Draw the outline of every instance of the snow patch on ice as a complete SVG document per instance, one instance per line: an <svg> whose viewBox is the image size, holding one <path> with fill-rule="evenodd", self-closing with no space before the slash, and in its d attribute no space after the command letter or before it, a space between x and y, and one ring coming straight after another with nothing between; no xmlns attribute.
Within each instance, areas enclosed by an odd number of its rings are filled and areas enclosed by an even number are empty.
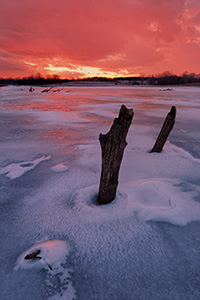
<svg viewBox="0 0 200 300"><path fill-rule="evenodd" d="M19 163L13 163L7 166L0 169L0 174L5 174L6 176L7 177L11 179L15 179L22 176L23 175L28 171L32 170L33 169L41 162L48 160L52 157L50 155L48 156L43 156L32 161L27 161Z"/></svg>
<svg viewBox="0 0 200 300"><path fill-rule="evenodd" d="M93 186L86 187L82 189L81 189L75 193L71 201L73 206L72 209L79 213L80 217L83 218L87 219L88 221L95 220L109 220L123 217L123 213L127 208L126 194L124 193L122 194L119 190L117 193L115 200L110 203L106 205L98 205L97 199L98 193L98 185L91 185Z"/></svg>
<svg viewBox="0 0 200 300"><path fill-rule="evenodd" d="M76 298L74 289L70 280L70 270L66 268L65 264L66 260L66 257L69 253L69 247L65 241L61 240L51 240L33 246L19 256L17 260L16 265L14 268L15 272L19 269L46 269L47 273L45 283L47 294L48 294L47 299L50 300L60 300L65 299L72 300ZM25 259L26 255L32 253L37 250L41 251L35 258L29 259Z"/></svg>
<svg viewBox="0 0 200 300"><path fill-rule="evenodd" d="M70 281L68 281L67 290L66 287L63 287L63 283L61 280L60 284L62 287L63 292L55 294L55 295L48 297L48 300L71 300L76 299L76 292L72 285L72 282Z"/></svg>
<svg viewBox="0 0 200 300"><path fill-rule="evenodd" d="M76 192L72 200L73 209L79 213L81 218L85 218L88 220L100 220L98 221L108 220L112 221L118 218L125 218L131 214L136 214L139 219L143 221L159 221L168 222L175 225L184 226L190 222L195 221L200 221L200 203L199 203L191 198L195 196L195 192L183 192L177 182L156 178L156 179L128 182L121 185L114 201L106 205L98 205L97 201L98 189L98 185L87 187Z"/></svg>
<svg viewBox="0 0 200 300"><path fill-rule="evenodd" d="M167 148L166 146L167 153L171 154L180 158L182 158L187 159L199 164L200 163L200 159L193 157L190 153L179 147L173 144L168 141L166 144Z"/></svg>
<svg viewBox="0 0 200 300"><path fill-rule="evenodd" d="M20 268L24 269L37 268L41 269L44 268L51 269L55 268L60 265L61 262L64 262L66 255L68 255L69 251L69 249L65 241L59 240L49 240L51 241L46 241L46 242L35 245L20 255L17 261L16 265L14 269L17 270ZM30 259L28 260L24 259L27 255L35 251L40 249L40 252L36 258Z"/></svg>
<svg viewBox="0 0 200 300"><path fill-rule="evenodd" d="M191 198L194 196L194 192L183 192L176 182L168 180L160 179L153 179L149 180L137 182L131 182L124 184L122 188L126 191L128 198L128 202L133 211L135 211L140 219L146 221L159 221L168 222L175 225L184 226L190 222L195 221L200 221L200 204Z"/></svg>
<svg viewBox="0 0 200 300"><path fill-rule="evenodd" d="M59 173L60 172L64 172L68 170L68 167L64 164L61 163L61 164L56 165L52 167L51 168L52 171L55 172Z"/></svg>

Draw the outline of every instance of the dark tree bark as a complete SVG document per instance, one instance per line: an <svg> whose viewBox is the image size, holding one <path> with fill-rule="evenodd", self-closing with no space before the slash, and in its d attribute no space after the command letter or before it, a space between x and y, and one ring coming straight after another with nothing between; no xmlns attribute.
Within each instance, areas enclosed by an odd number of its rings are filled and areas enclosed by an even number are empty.
<svg viewBox="0 0 200 300"><path fill-rule="evenodd" d="M100 184L99 188L98 201L99 204L107 204L114 200L116 196L116 190L117 192L119 170L123 156L124 150L127 144L126 139L127 134L133 118L133 109L127 109L126 106L122 105L119 114L118 118L114 119L113 125L108 133L104 135L100 133L99 138L101 147L102 155L102 166Z"/></svg>
<svg viewBox="0 0 200 300"><path fill-rule="evenodd" d="M151 152L161 152L167 139L169 135L172 130L175 123L176 113L176 107L174 106L172 106L170 111L166 117L166 118L163 125L161 130L158 136L154 146Z"/></svg>

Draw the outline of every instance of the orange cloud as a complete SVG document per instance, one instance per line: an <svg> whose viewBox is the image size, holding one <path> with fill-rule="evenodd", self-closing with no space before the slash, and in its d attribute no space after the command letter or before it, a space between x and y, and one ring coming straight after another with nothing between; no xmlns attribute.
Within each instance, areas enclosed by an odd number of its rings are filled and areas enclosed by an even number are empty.
<svg viewBox="0 0 200 300"><path fill-rule="evenodd" d="M61 0L57 1L51 0L40 1L36 0L8 0L1 3L0 18L0 77L29 75L39 72L45 75L51 74L55 71L60 75L69 77L88 76L90 70L92 76L100 74L133 75L142 72L153 74L168 70L179 74L185 71L199 73L200 65L199 55L200 45L200 7L199 0L170 0L166 1L154 0L103 0L99 1L85 0Z"/></svg>

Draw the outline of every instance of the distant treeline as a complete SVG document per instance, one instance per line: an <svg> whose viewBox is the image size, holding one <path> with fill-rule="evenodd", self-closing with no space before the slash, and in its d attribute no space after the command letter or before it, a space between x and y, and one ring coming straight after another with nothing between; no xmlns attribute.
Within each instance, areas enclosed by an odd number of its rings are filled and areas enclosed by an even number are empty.
<svg viewBox="0 0 200 300"><path fill-rule="evenodd" d="M190 73L184 73L180 76L174 75L169 72L165 72L159 75L151 76L119 77L114 78L98 77L91 77L79 79L61 79L58 75L54 75L45 77L40 74L32 75L27 77L19 78L0 78L0 85L46 85L67 83L68 84L82 84L87 83L85 84L94 83L103 83L112 84L119 85L117 84L134 85L169 85L196 84L200 84L200 74Z"/></svg>

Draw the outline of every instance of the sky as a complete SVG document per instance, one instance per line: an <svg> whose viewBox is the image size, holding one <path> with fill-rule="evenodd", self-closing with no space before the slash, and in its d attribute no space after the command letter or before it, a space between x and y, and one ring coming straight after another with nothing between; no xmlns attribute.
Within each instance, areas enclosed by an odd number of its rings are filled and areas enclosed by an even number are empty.
<svg viewBox="0 0 200 300"><path fill-rule="evenodd" d="M76 78L98 76L117 77L115 76L155 75L167 71L180 75L184 72L193 73L200 73L200 0L194 0L69 0L0 0L0 77L21 77L39 73L45 76L56 74L63 78Z"/></svg>

